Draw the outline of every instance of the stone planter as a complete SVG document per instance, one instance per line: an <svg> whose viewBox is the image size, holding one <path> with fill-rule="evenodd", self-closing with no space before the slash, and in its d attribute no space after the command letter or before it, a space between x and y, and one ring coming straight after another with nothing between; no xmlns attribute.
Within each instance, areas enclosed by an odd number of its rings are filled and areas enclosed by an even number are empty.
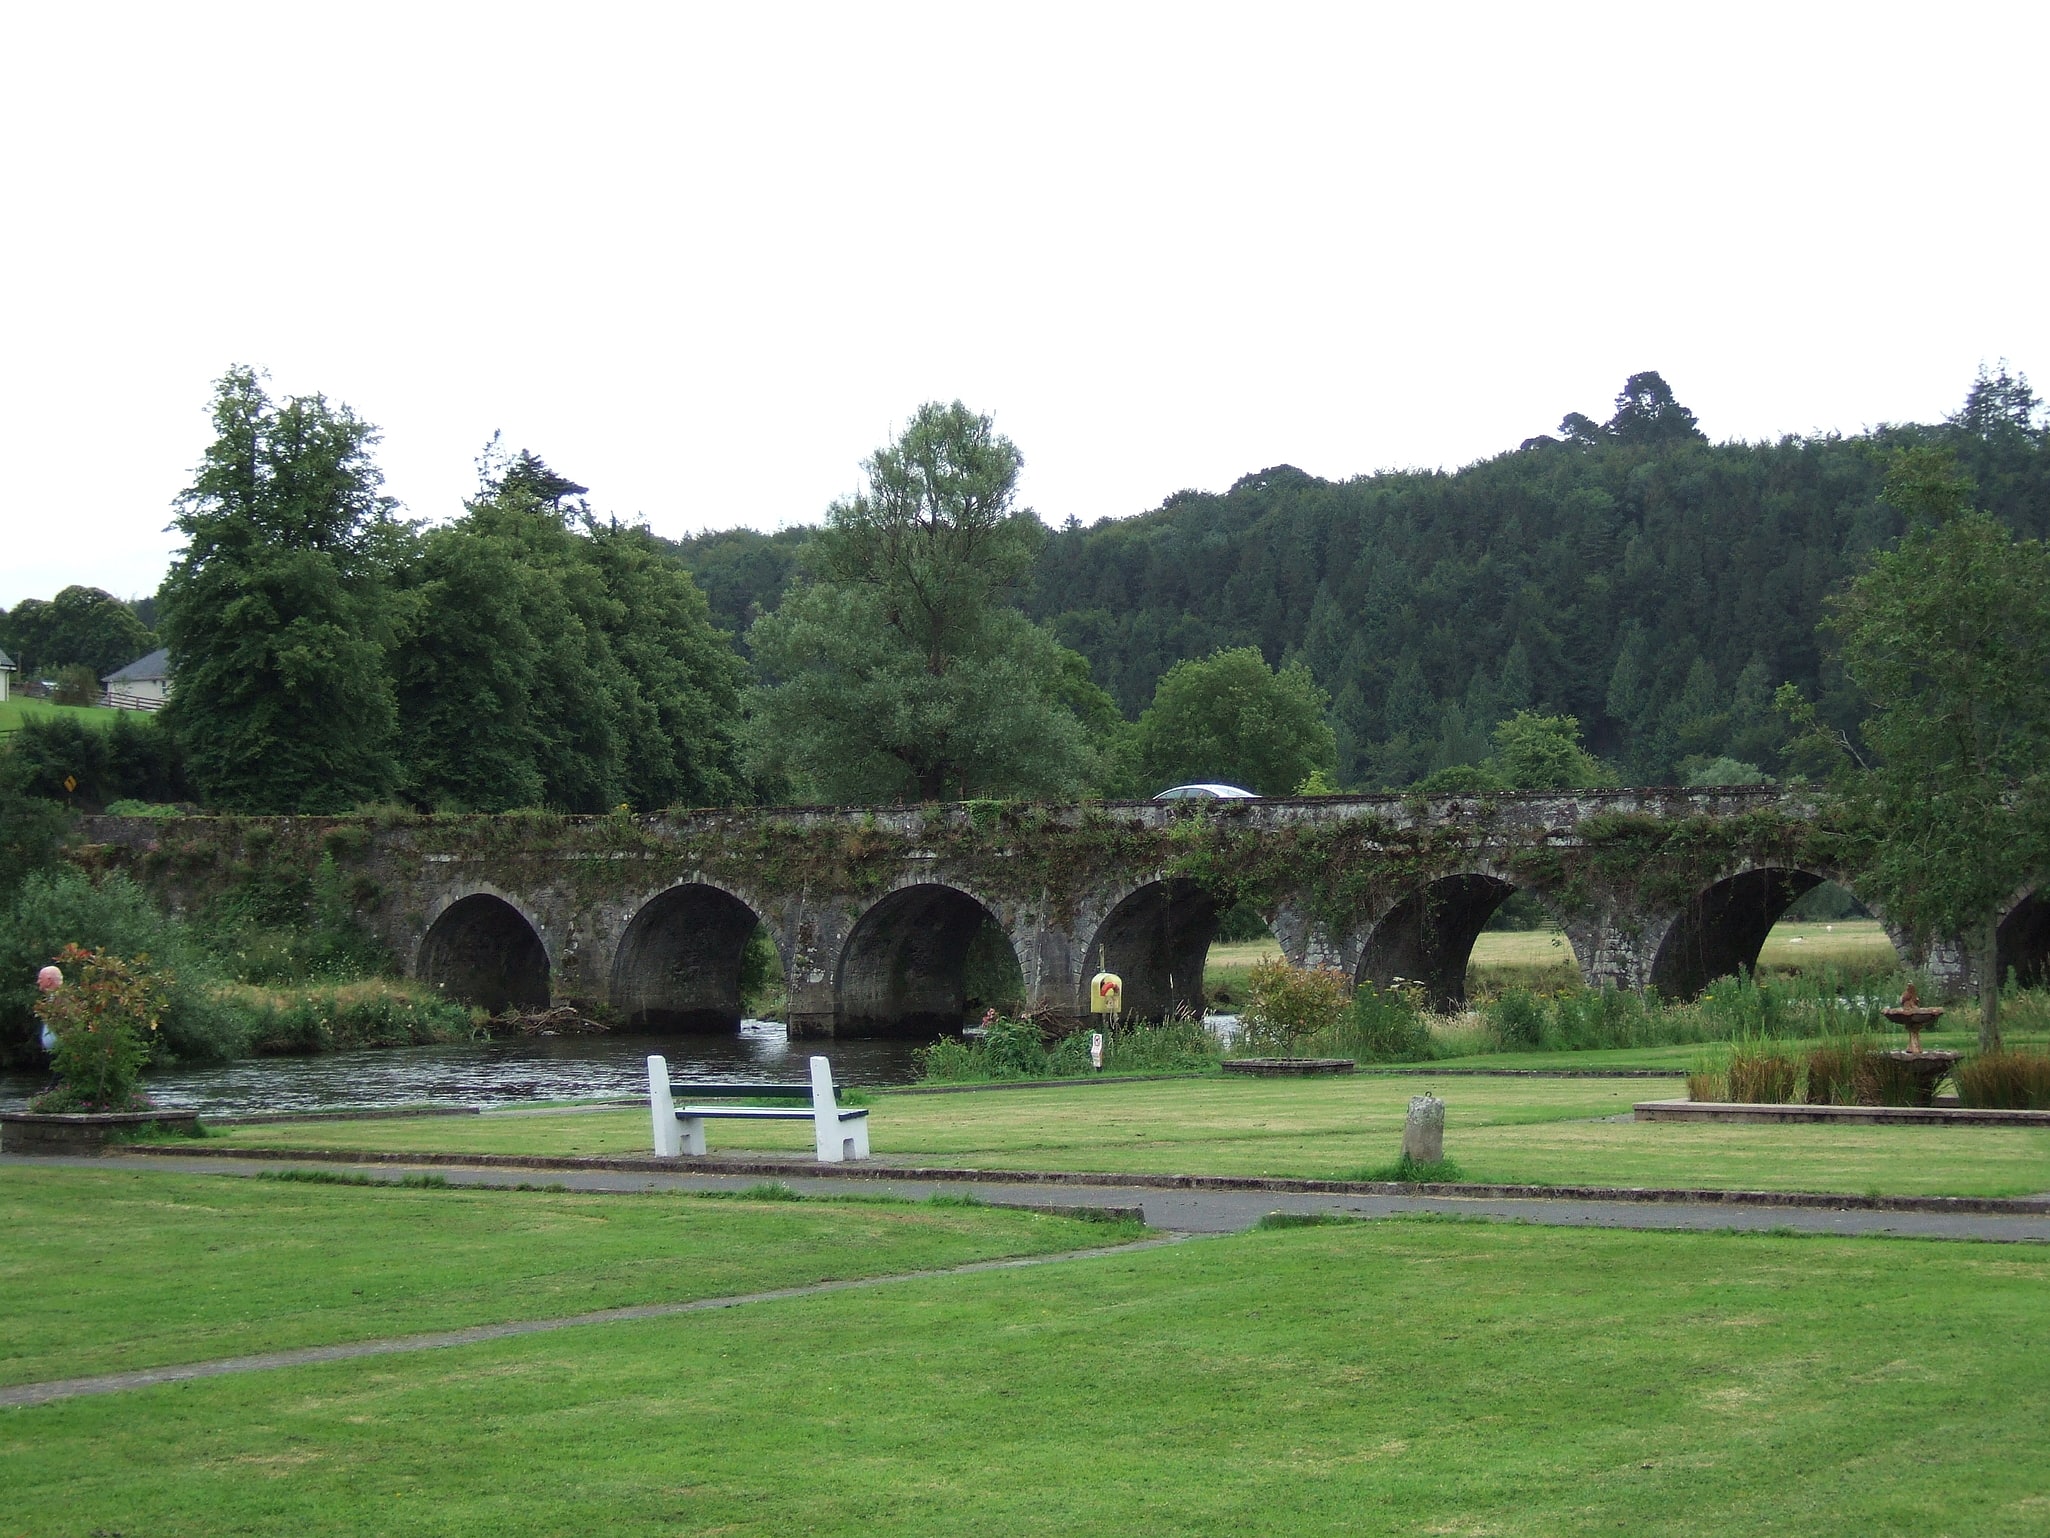
<svg viewBox="0 0 2050 1538"><path fill-rule="evenodd" d="M23 1155L71 1155L103 1153L114 1136L154 1126L173 1132L197 1136L198 1111L160 1109L119 1113L58 1113L0 1112L0 1153Z"/></svg>
<svg viewBox="0 0 2050 1538"><path fill-rule="evenodd" d="M1287 1058L1244 1058L1225 1060L1222 1065L1224 1073L1257 1076L1303 1076L1353 1073L1357 1067L1354 1059Z"/></svg>

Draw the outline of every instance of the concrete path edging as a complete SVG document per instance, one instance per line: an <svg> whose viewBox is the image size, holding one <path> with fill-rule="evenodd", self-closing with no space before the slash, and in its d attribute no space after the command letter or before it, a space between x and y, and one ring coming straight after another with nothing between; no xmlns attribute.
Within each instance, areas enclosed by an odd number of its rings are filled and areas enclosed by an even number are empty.
<svg viewBox="0 0 2050 1538"><path fill-rule="evenodd" d="M1439 1182L1348 1181L1304 1178L991 1169L868 1163L824 1164L805 1159L715 1155L669 1159L646 1156L464 1154L249 1147L221 1149L185 1144L126 1144L123 1154L426 1167L784 1177L1143 1189L1238 1191L1355 1196L1394 1196L1798 1208L1914 1213L2050 1216L2050 1197L1897 1196L1810 1192Z"/></svg>
<svg viewBox="0 0 2050 1538"><path fill-rule="evenodd" d="M1671 1100L1637 1103L1633 1108L1634 1120L1649 1122L1686 1122L1772 1124L1813 1123L1892 1125L2001 1127L2050 1127L2050 1111L2018 1109L1960 1108L1951 1106L1903 1107L1746 1103Z"/></svg>

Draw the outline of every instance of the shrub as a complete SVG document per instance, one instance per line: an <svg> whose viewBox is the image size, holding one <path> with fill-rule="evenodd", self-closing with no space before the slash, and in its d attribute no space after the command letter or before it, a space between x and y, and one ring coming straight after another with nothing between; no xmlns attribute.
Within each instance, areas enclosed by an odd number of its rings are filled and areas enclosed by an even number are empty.
<svg viewBox="0 0 2050 1538"><path fill-rule="evenodd" d="M41 1055L33 1019L35 971L52 961L67 944L124 956L148 955L169 977L152 1052L152 1060L219 1059L239 1055L247 1041L235 1020L215 1006L209 992L212 967L185 925L162 914L137 884L113 874L96 884L75 868L61 867L29 877L0 919L0 1061L20 1064L37 1062Z"/></svg>
<svg viewBox="0 0 2050 1538"><path fill-rule="evenodd" d="M1547 1013L1544 1003L1527 989L1511 988L1505 990L1485 1007L1483 1013L1493 1028L1504 1050L1535 1050L1541 1046L1547 1025Z"/></svg>
<svg viewBox="0 0 2050 1538"><path fill-rule="evenodd" d="M985 1066L990 1076L997 1078L1039 1078L1048 1076L1049 1059L1036 1024L1007 1018L1000 1018L989 1026L981 1045Z"/></svg>
<svg viewBox="0 0 2050 1538"><path fill-rule="evenodd" d="M1364 1061L1425 1061L1434 1056L1433 1040L1422 1010L1422 990L1414 986L1397 986L1385 990L1369 982L1357 989L1348 1015L1332 1037L1333 1055L1351 1056Z"/></svg>
<svg viewBox="0 0 2050 1538"><path fill-rule="evenodd" d="M2010 1050L1980 1055L1960 1062L1952 1072L1961 1107L1993 1109L2050 1109L2050 1054Z"/></svg>
<svg viewBox="0 0 2050 1538"><path fill-rule="evenodd" d="M124 958L67 944L55 959L67 975L63 987L38 999L35 1013L56 1039L51 1062L60 1082L31 1104L38 1111L114 1112L145 1108L148 1103L139 1093L141 1070L150 1055L152 1039L158 1031L167 980L151 972L147 957Z"/></svg>
<svg viewBox="0 0 2050 1538"><path fill-rule="evenodd" d="M1306 1038L1335 1030L1346 1011L1351 986L1345 973L1337 969L1296 967L1283 958L1277 957L1256 962L1247 972L1248 1002L1241 1015L1236 1047L1244 1055L1295 1055Z"/></svg>
<svg viewBox="0 0 2050 1538"><path fill-rule="evenodd" d="M1206 1069L1222 1056L1218 1040L1199 1019L1183 1017L1156 1024L1141 1023L1104 1030L1103 1072L1110 1073L1184 1072ZM1049 1053L1049 1073L1055 1077L1085 1076L1093 1071L1088 1045L1095 1028L1085 1027L1063 1038Z"/></svg>
<svg viewBox="0 0 2050 1538"><path fill-rule="evenodd" d="M81 664L69 664L57 669L56 686L51 697L54 704L65 706L88 706L96 703L99 695L98 680L91 667Z"/></svg>

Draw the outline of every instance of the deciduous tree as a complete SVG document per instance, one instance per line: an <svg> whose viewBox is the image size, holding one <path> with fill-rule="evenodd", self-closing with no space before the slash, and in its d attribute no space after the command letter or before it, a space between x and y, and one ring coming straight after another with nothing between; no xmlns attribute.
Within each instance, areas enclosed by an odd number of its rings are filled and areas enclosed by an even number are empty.
<svg viewBox="0 0 2050 1538"><path fill-rule="evenodd" d="M212 408L216 437L177 506L175 525L187 539L162 590L165 634L174 667L173 695L164 716L185 751L189 772L209 805L239 811L336 812L388 794L398 776L392 751L393 699L384 657L390 631L386 597L391 568L411 537L395 520L371 452L378 432L347 408L314 394L272 402L255 371L237 366L218 383Z"/></svg>
<svg viewBox="0 0 2050 1538"><path fill-rule="evenodd" d="M1267 795L1288 795L1317 771L1329 776L1335 767L1335 737L1326 715L1330 700L1299 661L1275 671L1254 647L1221 649L1205 660L1179 662L1162 678L1137 727L1140 761L1156 788L1180 782L1223 781Z"/></svg>
<svg viewBox="0 0 2050 1538"><path fill-rule="evenodd" d="M1890 918L1924 939L1963 936L1971 950L1979 988L1981 1050L2000 1046L1997 924L2016 896L2050 869L2050 551L2038 540L2016 540L2001 523L1968 505L1969 489L1947 452L1922 446L1896 454L1886 480L1886 497L1910 523L1897 548L1879 553L1833 602L1827 625L1838 638L1843 666L1872 705L1860 729L1868 752L1838 779L1839 809L1862 848L1861 889L1877 897Z"/></svg>
<svg viewBox="0 0 2050 1538"><path fill-rule="evenodd" d="M1018 588L1045 534L1036 516L1013 505L1021 455L989 422L957 402L922 406L902 434L865 462L866 488L833 506L805 555L808 572L748 634L764 683L751 694L751 751L758 773L783 779L798 794L837 800L942 799L975 795L1072 794L1085 783L1091 760L1082 727L1062 700L1073 684L1060 646L1016 608Z"/></svg>

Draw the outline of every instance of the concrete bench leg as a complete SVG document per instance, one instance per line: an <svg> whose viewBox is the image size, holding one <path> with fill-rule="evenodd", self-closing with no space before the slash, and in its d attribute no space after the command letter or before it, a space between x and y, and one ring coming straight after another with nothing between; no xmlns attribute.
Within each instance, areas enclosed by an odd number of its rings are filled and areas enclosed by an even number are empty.
<svg viewBox="0 0 2050 1538"><path fill-rule="evenodd" d="M843 1140L851 1146L851 1157L864 1160L870 1157L868 1126L868 1119L864 1117L846 1125L849 1135Z"/></svg>
<svg viewBox="0 0 2050 1538"><path fill-rule="evenodd" d="M815 1157L821 1162L842 1162L849 1157L862 1157L863 1153L855 1152L856 1140L847 1136L839 1119L829 1060L822 1055L809 1058L815 1133ZM859 1143L865 1147L865 1131Z"/></svg>
<svg viewBox="0 0 2050 1538"><path fill-rule="evenodd" d="M679 1129L672 1098L666 1059L661 1056L650 1056L647 1061L654 1152L657 1157L678 1157L680 1152ZM697 1152L702 1152L702 1129L700 1125Z"/></svg>
<svg viewBox="0 0 2050 1538"><path fill-rule="evenodd" d="M701 1117L684 1116L676 1119L675 1124L680 1135L681 1152L691 1155L704 1155L707 1151L705 1136L704 1121Z"/></svg>

